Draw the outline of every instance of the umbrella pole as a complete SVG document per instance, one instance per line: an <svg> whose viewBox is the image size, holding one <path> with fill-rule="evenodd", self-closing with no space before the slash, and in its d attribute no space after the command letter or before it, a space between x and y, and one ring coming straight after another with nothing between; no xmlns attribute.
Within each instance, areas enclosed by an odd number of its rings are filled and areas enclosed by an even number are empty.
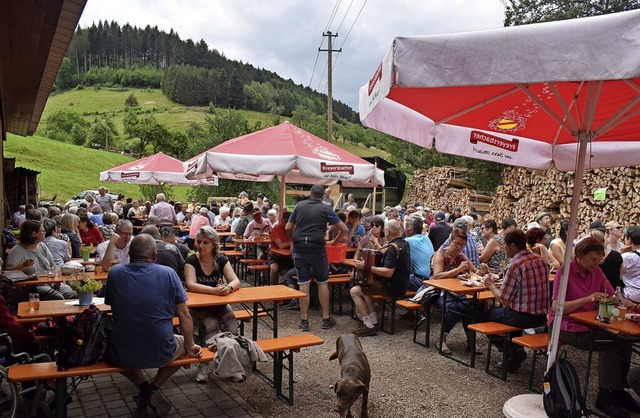
<svg viewBox="0 0 640 418"><path fill-rule="evenodd" d="M579 146L576 170L574 174L574 184L572 196L570 217L565 253L557 302L548 352L547 372L555 361L557 353L559 337L567 287L569 267L572 258L573 248L573 241L576 236L577 224L577 216L581 191L583 180L586 152L588 143L591 141L591 134L584 132L580 132L578 136Z"/></svg>
<svg viewBox="0 0 640 418"><path fill-rule="evenodd" d="M281 182L280 191L279 201L280 207L280 211L282 212L283 211L285 207L286 195L286 182L285 177L284 175L280 177L280 184Z"/></svg>

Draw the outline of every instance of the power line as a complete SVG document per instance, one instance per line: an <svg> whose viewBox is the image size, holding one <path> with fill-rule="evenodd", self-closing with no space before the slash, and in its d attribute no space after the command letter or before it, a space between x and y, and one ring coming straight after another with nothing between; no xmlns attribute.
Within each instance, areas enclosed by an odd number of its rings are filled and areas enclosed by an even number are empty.
<svg viewBox="0 0 640 418"><path fill-rule="evenodd" d="M326 26L324 32L327 32L332 23L339 8L341 0L336 0L335 4ZM324 41L324 36L323 36L320 44L317 51L315 62L313 68L311 77L308 86L311 87L317 66L318 61L319 59L320 51L323 45ZM322 80L324 76L324 70L320 79Z"/></svg>
<svg viewBox="0 0 640 418"><path fill-rule="evenodd" d="M341 3L341 0L336 0L336 4L335 2L334 8L329 18L329 20L324 31L325 32L327 32L329 29L337 13L337 9L338 10Z"/></svg>
<svg viewBox="0 0 640 418"><path fill-rule="evenodd" d="M336 28L336 33L338 33L348 14L353 4L353 0L351 0L351 1L340 23L337 29Z"/></svg>

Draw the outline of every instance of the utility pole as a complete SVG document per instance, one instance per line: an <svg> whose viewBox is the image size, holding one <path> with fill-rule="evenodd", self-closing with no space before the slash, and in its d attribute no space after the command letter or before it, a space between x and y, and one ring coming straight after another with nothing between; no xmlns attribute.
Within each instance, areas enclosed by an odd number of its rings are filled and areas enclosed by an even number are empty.
<svg viewBox="0 0 640 418"><path fill-rule="evenodd" d="M324 52L324 51L328 52L327 67L328 80L327 105L328 118L327 127L328 131L327 134L327 138L328 142L332 142L333 131L332 126L332 59L332 52L340 52L343 50L341 48L337 50L332 50L332 38L337 37L338 34L333 35L331 31L328 31L322 35L328 37L328 49L317 49L320 51Z"/></svg>

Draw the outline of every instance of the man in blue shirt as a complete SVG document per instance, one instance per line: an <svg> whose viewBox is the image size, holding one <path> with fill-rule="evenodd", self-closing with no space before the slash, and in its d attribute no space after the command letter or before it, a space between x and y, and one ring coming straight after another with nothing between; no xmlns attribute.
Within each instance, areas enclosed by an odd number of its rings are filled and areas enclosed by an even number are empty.
<svg viewBox="0 0 640 418"><path fill-rule="evenodd" d="M413 216L406 217L405 224L406 240L411 249L411 273L409 279L409 290L417 291L423 284L422 280L428 280L431 274L431 268L430 264L434 251L431 241L426 235L422 234L423 226L423 220L418 216Z"/></svg>
<svg viewBox="0 0 640 418"><path fill-rule="evenodd" d="M157 248L153 237L147 234L140 234L132 239L129 252L130 263L117 265L109 270L105 301L112 309L113 323L108 358L113 365L129 369L121 373L138 387L141 392L133 397L139 408L145 408L148 404L158 416L166 414L172 407L171 402L159 391L159 387L178 370L180 366L165 366L186 354L192 357L202 357L201 347L195 344L193 338L193 323L186 304L187 296L177 274L169 267L154 264L157 254ZM158 368L155 378L149 383L145 378L141 369ZM172 320L177 315L180 321L181 335L174 335Z"/></svg>
<svg viewBox="0 0 640 418"><path fill-rule="evenodd" d="M330 317L329 294L328 283L329 267L325 245L325 237L328 224L336 225L340 231L333 243L339 243L346 234L347 227L337 216L332 208L322 203L324 188L318 184L311 187L309 198L298 203L295 207L285 227L287 233L292 234L292 254L297 272L298 282L301 291L308 295L300 300L301 319L300 326L301 331L309 331L308 311L309 305L309 289L312 273L318 286L318 293L323 315L322 329L329 329L336 325L335 319Z"/></svg>

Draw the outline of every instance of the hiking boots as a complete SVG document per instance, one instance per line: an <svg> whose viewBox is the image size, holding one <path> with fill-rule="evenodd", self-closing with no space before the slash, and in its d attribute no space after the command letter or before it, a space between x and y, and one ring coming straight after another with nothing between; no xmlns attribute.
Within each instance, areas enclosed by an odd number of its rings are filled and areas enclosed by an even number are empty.
<svg viewBox="0 0 640 418"><path fill-rule="evenodd" d="M209 379L209 364L207 363L200 363L198 366L198 370L195 378L196 382L201 383L207 383Z"/></svg>
<svg viewBox="0 0 640 418"><path fill-rule="evenodd" d="M359 337L376 336L378 328L379 327L375 326L371 328L364 326L361 327L351 332Z"/></svg>
<svg viewBox="0 0 640 418"><path fill-rule="evenodd" d="M300 304L298 299L292 299L289 303L283 306L284 309L291 310L299 310L300 308Z"/></svg>
<svg viewBox="0 0 640 418"><path fill-rule="evenodd" d="M167 414L172 408L172 404L169 400L163 393L158 390L153 391L149 400L149 405L153 412L158 416L162 416Z"/></svg>

